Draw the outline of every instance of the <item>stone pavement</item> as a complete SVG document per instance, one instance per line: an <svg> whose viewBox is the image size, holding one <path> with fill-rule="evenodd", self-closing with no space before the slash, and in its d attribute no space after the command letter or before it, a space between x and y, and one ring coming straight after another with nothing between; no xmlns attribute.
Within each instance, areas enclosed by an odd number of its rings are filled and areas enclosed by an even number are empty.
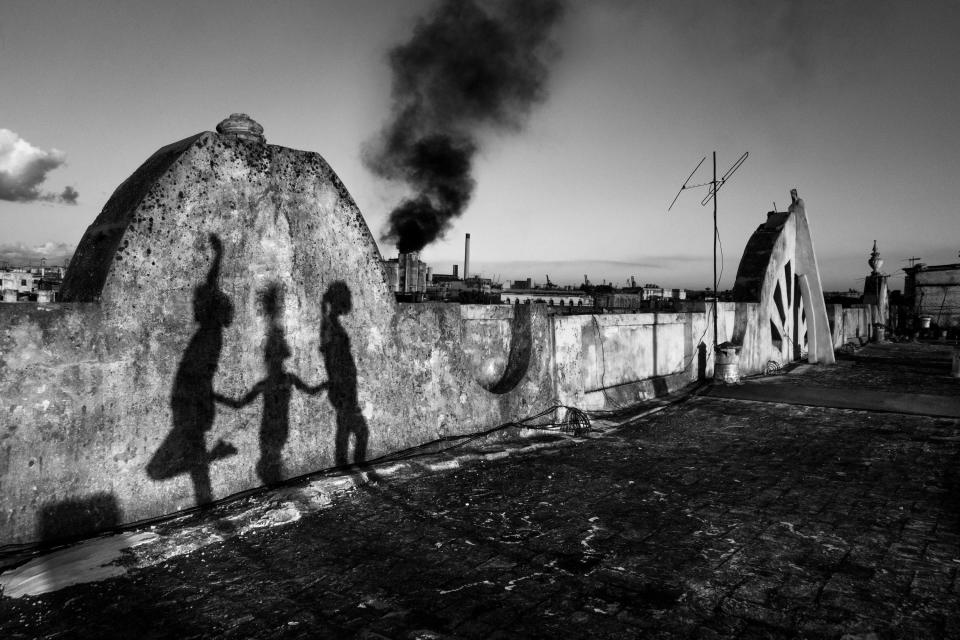
<svg viewBox="0 0 960 640"><path fill-rule="evenodd" d="M328 479L266 493L200 516L183 518L140 534L147 540L123 553L124 574L39 595L0 600L0 637L7 638L637 638L960 638L960 419L694 396L586 439L545 436L455 458L434 455L395 474L388 465L368 475ZM810 386L826 375L831 386L881 385L868 348L834 369L800 368L771 383ZM902 366L891 391L940 389L945 395L960 385L935 358L917 359L931 366Z"/></svg>
<svg viewBox="0 0 960 640"><path fill-rule="evenodd" d="M882 343L868 345L847 357L842 357L834 367L818 367L814 365L799 365L794 371L795 375L756 378L739 385L717 386L707 391L707 395L726 398L874 411L882 411L944 417L960 417L960 383L946 373L951 372L953 346L939 343Z"/></svg>

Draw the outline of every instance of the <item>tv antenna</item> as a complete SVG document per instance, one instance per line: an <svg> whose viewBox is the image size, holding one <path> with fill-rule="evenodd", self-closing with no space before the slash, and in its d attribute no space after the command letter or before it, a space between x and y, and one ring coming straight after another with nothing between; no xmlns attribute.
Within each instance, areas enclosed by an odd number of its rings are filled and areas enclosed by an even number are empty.
<svg viewBox="0 0 960 640"><path fill-rule="evenodd" d="M910 262L910 267L914 267L915 263L922 259L921 257L911 257L904 260L902 261L905 262Z"/></svg>
<svg viewBox="0 0 960 640"><path fill-rule="evenodd" d="M717 191L731 178L733 174L745 161L749 157L749 152L744 152L732 166L718 179L717 174L717 164L716 151L712 153L713 161L713 179L705 183L690 185L689 182L705 160L705 155L684 182L668 208L668 212L670 211L682 192L687 189L691 189L708 186L710 187L707 194L701 202L701 206L706 206L707 202L713 201L713 289L714 299L713 306L714 346L716 350L718 343L718 307L719 299L717 269L717 251L718 239L717 216Z"/></svg>

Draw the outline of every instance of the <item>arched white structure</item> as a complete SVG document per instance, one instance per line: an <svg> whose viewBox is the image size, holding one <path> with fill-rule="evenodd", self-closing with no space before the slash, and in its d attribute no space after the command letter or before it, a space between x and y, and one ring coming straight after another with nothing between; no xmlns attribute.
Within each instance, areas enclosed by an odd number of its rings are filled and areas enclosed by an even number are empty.
<svg viewBox="0 0 960 640"><path fill-rule="evenodd" d="M766 222L758 227L748 242L740 263L734 288L734 301L760 303L755 315L749 306L738 305L733 335L734 342L744 345L743 353L749 353L761 361L753 364L762 366L764 358L782 363L806 357L810 363L831 364L835 361L831 335L814 248L803 202L793 189L791 193L793 201L787 212L770 212Z"/></svg>

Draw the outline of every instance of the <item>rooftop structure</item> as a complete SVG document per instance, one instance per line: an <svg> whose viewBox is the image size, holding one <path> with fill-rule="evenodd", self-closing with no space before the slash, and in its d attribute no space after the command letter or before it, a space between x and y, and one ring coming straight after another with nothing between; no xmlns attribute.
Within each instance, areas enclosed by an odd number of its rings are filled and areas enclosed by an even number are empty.
<svg viewBox="0 0 960 640"><path fill-rule="evenodd" d="M960 328L960 263L937 265L929 265L918 263L913 266L905 268L904 296L914 315L929 318L931 323L939 327L954 330Z"/></svg>

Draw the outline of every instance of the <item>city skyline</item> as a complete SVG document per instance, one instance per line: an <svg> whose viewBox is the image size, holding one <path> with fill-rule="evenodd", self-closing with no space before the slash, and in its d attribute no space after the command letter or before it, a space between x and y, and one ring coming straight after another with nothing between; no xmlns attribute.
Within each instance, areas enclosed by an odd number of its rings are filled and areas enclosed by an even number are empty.
<svg viewBox="0 0 960 640"><path fill-rule="evenodd" d="M771 208L785 209L794 186L805 200L826 290L861 288L871 245L876 239L888 273L898 277L912 255L929 264L956 262L960 225L951 191L960 134L949 113L958 89L946 80L960 72L960 48L952 33L960 8L938 4L848 3L828 8L775 3L641 5L609 0L587 5L572 3L554 35L560 52L550 68L547 99L533 108L520 131L485 136L477 161L475 197L444 239L426 247L421 256L440 273L462 260L463 235L472 234L474 270L506 281L529 277L575 285L586 272L594 283L653 282L670 287L703 288L712 285L711 208L699 206L704 192L684 193L669 214L666 207L690 170L707 155L694 181L710 180L710 153L716 149L721 173L746 150L751 156L719 196L719 225L724 257L720 288L730 288L746 241ZM0 108L0 173L29 156L45 169L29 203L11 188L0 202L0 249L43 246L46 255L73 248L114 189L159 147L207 129L232 112L246 112L263 125L268 143L316 151L329 161L359 205L386 259L397 253L381 236L387 215L402 193L365 169L361 153L389 116L391 78L385 54L407 38L433 3L425 0L393 5L387 16L378 2L285 3L281 10L231 3L140 5L11 2L0 27L0 70L9 98Z"/></svg>

